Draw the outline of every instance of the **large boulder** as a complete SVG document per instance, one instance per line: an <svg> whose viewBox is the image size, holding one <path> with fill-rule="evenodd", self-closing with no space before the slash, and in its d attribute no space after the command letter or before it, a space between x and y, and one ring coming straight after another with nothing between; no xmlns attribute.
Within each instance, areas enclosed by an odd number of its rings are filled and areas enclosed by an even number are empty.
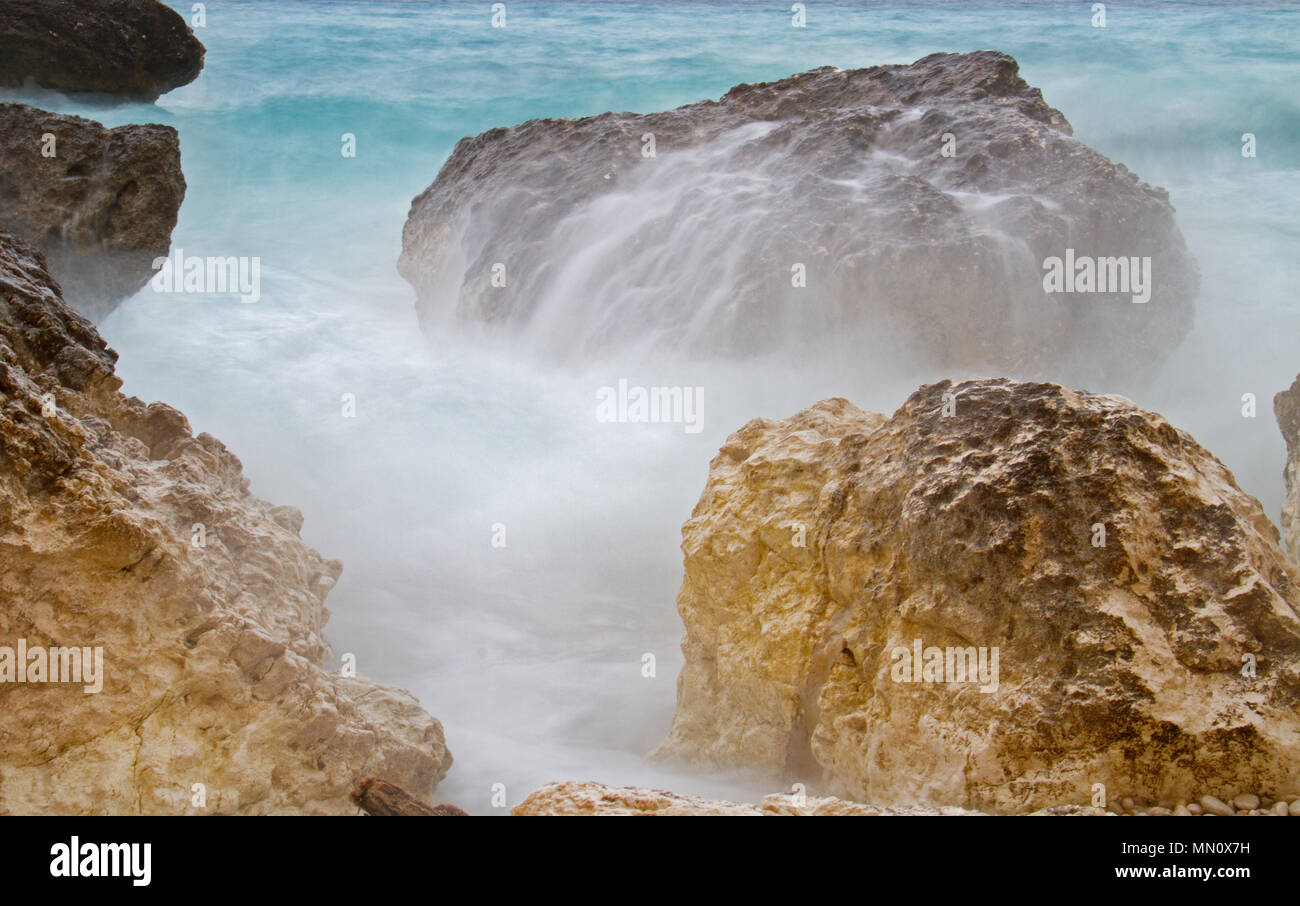
<svg viewBox="0 0 1300 906"><path fill-rule="evenodd" d="M755 419L730 437L712 463L708 483L682 534L686 573L677 604L686 629L675 719L658 755L712 768L745 769L815 784L836 795L879 805L937 804L1008 813L1092 800L1099 782L1110 797L1176 803L1248 792L1280 797L1300 792L1300 575L1278 546L1278 532L1222 464L1184 432L1122 398L1067 390L1057 385L994 379L923 386L891 417L862 412L843 399L826 400L786 420Z"/></svg>
<svg viewBox="0 0 1300 906"><path fill-rule="evenodd" d="M1281 518L1282 535L1294 561L1300 564L1300 375L1290 388L1275 395L1274 400L1275 415L1287 446L1287 462L1283 473L1286 491Z"/></svg>
<svg viewBox="0 0 1300 906"><path fill-rule="evenodd" d="M323 635L326 596L340 574L341 563L323 558L299 539L302 515L291 507L273 506L250 493L238 459L208 433L194 436L180 411L120 395L114 354L88 322L65 306L36 249L0 233L0 813L356 813L348 795L358 777L377 772L426 800L451 763L440 725L406 692L341 673ZM85 649L77 663L93 668L95 647L102 650L102 670L77 682L54 682L52 647L60 651L61 671L72 670L71 647ZM25 683L16 665L23 647L31 659Z"/></svg>
<svg viewBox="0 0 1300 906"><path fill-rule="evenodd" d="M131 125L110 129L88 119L51 113L24 105L0 102L0 228L38 246L63 290L65 302L97 322L124 298L140 290L154 275L153 260L166 256L186 188L176 130L165 125Z"/></svg>
<svg viewBox="0 0 1300 906"><path fill-rule="evenodd" d="M524 333L532 344L560 358L620 347L748 354L788 345L820 351L833 339L860 355L1033 373L1105 375L1134 372L1158 362L1190 330L1200 275L1176 225L1168 195L1076 140L1065 117L1019 76L1016 61L1001 52L934 54L914 63L848 71L825 67L767 84L735 86L724 97L654 114L609 113L582 119L539 119L461 140L429 189L413 200L398 268L417 291L419 316L427 331L470 321ZM1045 292L1045 262L1072 254L1077 258L1150 258L1149 301L1135 305L1133 292Z"/></svg>
<svg viewBox="0 0 1300 906"><path fill-rule="evenodd" d="M5 0L0 6L0 86L18 87L29 80L41 86L69 93L102 93L152 101L162 94L194 80L202 69L205 50L181 15L157 0Z"/></svg>

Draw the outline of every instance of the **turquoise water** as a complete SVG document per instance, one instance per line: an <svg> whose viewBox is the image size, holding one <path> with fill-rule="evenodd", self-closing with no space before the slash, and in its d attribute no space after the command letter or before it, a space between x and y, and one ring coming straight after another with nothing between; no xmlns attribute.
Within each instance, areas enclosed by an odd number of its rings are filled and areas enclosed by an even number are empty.
<svg viewBox="0 0 1300 906"><path fill-rule="evenodd" d="M1283 446L1271 415L1271 397L1300 371L1296 198L1300 198L1300 8L1275 4L1109 3L1107 28L1092 28L1090 3L807 2L807 28L791 28L789 3L507 3L506 28L492 29L490 3L220 1L207 3L207 66L198 81L150 104L101 108L40 91L10 96L108 123L165 122L179 129L189 190L173 240L186 254L261 257L262 301L247 306L228 296L159 296L146 289L100 326L120 355L126 392L172 403L242 456L257 494L304 509L306 539L347 566L330 601L335 648L356 653L362 673L411 688L444 723L457 762L439 797L489 813L492 783L505 783L510 804L549 779L592 779L749 796L740 780L674 776L643 761L671 720L681 628L672 603L680 577L679 529L703 486L709 460L726 434L755 415L782 416L830 394L888 413L922 380L961 375L854 372L778 357L761 365L603 361L559 372L522 349L480 348L453 336L421 337L416 328L413 293L394 271L409 200L429 184L459 137L530 118L664 109L817 66L908 62L932 52L994 48L1010 53L1086 143L1169 191L1204 276L1196 329L1154 381L1093 387L1124 394L1194 432L1276 516L1281 504ZM591 418L593 388L618 380L707 387L705 431L600 425ZM1258 395L1259 418L1242 418L1241 395ZM1257 135L1258 158L1241 157L1241 133ZM343 393L356 396L357 418L340 417ZM342 134L356 135L357 157L341 156ZM641 676L643 654L657 656L657 676ZM506 547L492 547L493 525L506 526Z"/></svg>

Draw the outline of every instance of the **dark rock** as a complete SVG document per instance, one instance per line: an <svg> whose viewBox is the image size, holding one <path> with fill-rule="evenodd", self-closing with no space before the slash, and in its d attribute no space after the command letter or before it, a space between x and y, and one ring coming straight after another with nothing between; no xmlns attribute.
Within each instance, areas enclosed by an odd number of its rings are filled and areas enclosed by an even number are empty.
<svg viewBox="0 0 1300 906"><path fill-rule="evenodd" d="M0 86L17 87L29 79L44 87L72 93L104 93L149 100L194 80L202 70L205 50L180 14L155 0L6 0L0 4Z"/></svg>
<svg viewBox="0 0 1300 906"><path fill-rule="evenodd" d="M120 300L140 290L153 275L152 260L167 255L186 185L181 169L178 135L172 127L160 125L132 125L109 129L88 119L51 113L21 104L0 103L0 227L36 245L46 256L50 270L61 285L66 302L96 322L113 309ZM45 136L54 136L52 158L43 153L49 146Z"/></svg>
<svg viewBox="0 0 1300 906"><path fill-rule="evenodd" d="M378 777L369 776L360 780L350 795L351 801L372 816L467 816L467 812L451 804L430 805L412 796L400 787Z"/></svg>
<svg viewBox="0 0 1300 906"><path fill-rule="evenodd" d="M538 119L460 141L431 187L412 201L398 269L415 288L424 329L477 321L532 334L533 344L560 358L649 340L659 349L750 354L795 342L819 351L829 337L845 340L864 355L890 351L950 367L983 365L1030 374L1110 374L1149 367L1189 331L1200 274L1175 223L1168 195L1076 140L1066 119L1021 78L1011 56L986 52L932 55L915 63L846 71L825 67L767 84L736 86L722 98L654 114L608 113L582 119ZM1071 247L1081 256L1151 256L1154 289L1149 303L1133 304L1130 294L1044 293L1044 260ZM795 263L806 266L807 288L791 286ZM504 264L507 286L492 286L491 270ZM945 134L955 139L955 157L942 156ZM642 156L652 134L656 157Z"/></svg>

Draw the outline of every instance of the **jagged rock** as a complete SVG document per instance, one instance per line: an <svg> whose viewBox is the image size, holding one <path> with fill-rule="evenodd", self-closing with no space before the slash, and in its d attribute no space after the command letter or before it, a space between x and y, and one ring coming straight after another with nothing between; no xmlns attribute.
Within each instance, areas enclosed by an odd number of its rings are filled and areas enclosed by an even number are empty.
<svg viewBox="0 0 1300 906"><path fill-rule="evenodd" d="M677 603L686 628L675 720L657 754L707 767L744 769L818 785L835 795L882 805L941 804L1002 813L1091 801L1096 782L1118 797L1183 803L1207 790L1258 791L1277 799L1300 790L1300 575L1278 547L1278 532L1223 465L1184 432L1124 399L1000 379L925 385L889 419L833 398L783 420L756 419L731 436L713 461L705 490L682 532L686 574ZM957 668L985 653L986 677L971 683ZM920 682L908 661L920 640ZM929 647L945 655L936 666Z"/></svg>
<svg viewBox="0 0 1300 906"><path fill-rule="evenodd" d="M880 808L830 797L801 796L777 794L764 797L760 805L755 805L683 795L659 790L611 786L590 782L550 783L532 793L510 811L513 816L878 816L901 815L971 815L977 813L955 808Z"/></svg>
<svg viewBox="0 0 1300 906"><path fill-rule="evenodd" d="M88 322L64 306L35 248L0 234L0 647L103 647L102 691L87 693L83 684L15 682L16 673L0 684L0 813L355 813L348 796L356 777L378 772L426 800L451 763L440 726L408 693L334 671L322 628L329 616L323 601L341 572L341 563L323 558L283 524L284 512L251 494L237 458L208 433L192 436L184 415L169 406L123 397L114 369L116 357ZM203 807L192 804L202 783Z"/></svg>
<svg viewBox="0 0 1300 906"><path fill-rule="evenodd" d="M1274 412L1287 446L1287 462L1283 473L1286 491L1281 517L1282 535L1293 560L1300 564L1300 375L1290 388L1275 395L1274 400Z"/></svg>
<svg viewBox="0 0 1300 906"><path fill-rule="evenodd" d="M1105 375L1137 371L1161 359L1190 329L1200 274L1174 221L1168 194L1078 142L1065 118L1019 77L1017 62L1003 53L931 55L913 64L846 71L826 67L767 84L735 86L723 98L647 115L608 113L582 119L538 119L461 140L428 190L413 200L398 268L417 291L420 318L427 331L465 321L523 331L549 354L578 356L612 346L745 354L796 343L819 353L836 337L866 358L888 355L955 367L982 365L1031 373ZM1072 249L1080 256L1151 256L1154 291L1146 304L1133 304L1132 294L1044 293L1044 261ZM805 268L806 287L796 287L796 264ZM947 135L954 141L954 156L944 157Z"/></svg>
<svg viewBox="0 0 1300 906"><path fill-rule="evenodd" d="M130 125L111 129L82 118L51 113L25 105L0 103L0 228L34 244L45 254L49 269L63 289L65 302L96 322L126 297L140 290L154 276L153 260L166 256L187 185L181 170L178 136L172 127L160 125Z"/></svg>
<svg viewBox="0 0 1300 906"><path fill-rule="evenodd" d="M121 95L135 99L154 100L161 94L193 81L202 69L205 50L181 15L157 0L5 0L0 6L0 86L17 87L30 80L44 87L71 93L97 93Z"/></svg>

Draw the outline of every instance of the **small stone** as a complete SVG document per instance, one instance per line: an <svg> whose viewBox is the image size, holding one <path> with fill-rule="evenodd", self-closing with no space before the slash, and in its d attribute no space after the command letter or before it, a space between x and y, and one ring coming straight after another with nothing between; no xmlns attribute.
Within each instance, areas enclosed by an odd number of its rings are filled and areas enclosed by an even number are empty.
<svg viewBox="0 0 1300 906"><path fill-rule="evenodd" d="M1279 816L1285 816L1289 814L1288 809L1288 804L1282 801L1274 802L1272 809L1272 814Z"/></svg>
<svg viewBox="0 0 1300 906"><path fill-rule="evenodd" d="M1249 793L1241 793L1233 799L1233 805L1240 810L1250 811L1259 808L1261 801L1257 795Z"/></svg>
<svg viewBox="0 0 1300 906"><path fill-rule="evenodd" d="M1153 816L1170 816L1174 814L1174 812L1167 808L1157 806L1150 809L1146 814Z"/></svg>
<svg viewBox="0 0 1300 906"><path fill-rule="evenodd" d="M1187 810L1194 816L1202 815L1204 810L1200 804L1194 802L1187 805Z"/></svg>
<svg viewBox="0 0 1300 906"><path fill-rule="evenodd" d="M1201 798L1200 803L1208 814L1223 816L1232 816L1236 813L1233 808L1221 800L1211 795L1206 795Z"/></svg>
<svg viewBox="0 0 1300 906"><path fill-rule="evenodd" d="M1131 798L1126 797L1120 801L1124 809L1128 811L1133 811L1136 806L1135 801Z"/></svg>
<svg viewBox="0 0 1300 906"><path fill-rule="evenodd" d="M1300 799L1289 802L1289 816L1300 816Z"/></svg>
<svg viewBox="0 0 1300 906"><path fill-rule="evenodd" d="M1190 816L1193 814L1185 804L1180 804L1174 809L1173 814L1176 816Z"/></svg>
<svg viewBox="0 0 1300 906"><path fill-rule="evenodd" d="M1108 810L1118 815L1124 815L1124 808L1118 801L1112 800L1107 805Z"/></svg>

